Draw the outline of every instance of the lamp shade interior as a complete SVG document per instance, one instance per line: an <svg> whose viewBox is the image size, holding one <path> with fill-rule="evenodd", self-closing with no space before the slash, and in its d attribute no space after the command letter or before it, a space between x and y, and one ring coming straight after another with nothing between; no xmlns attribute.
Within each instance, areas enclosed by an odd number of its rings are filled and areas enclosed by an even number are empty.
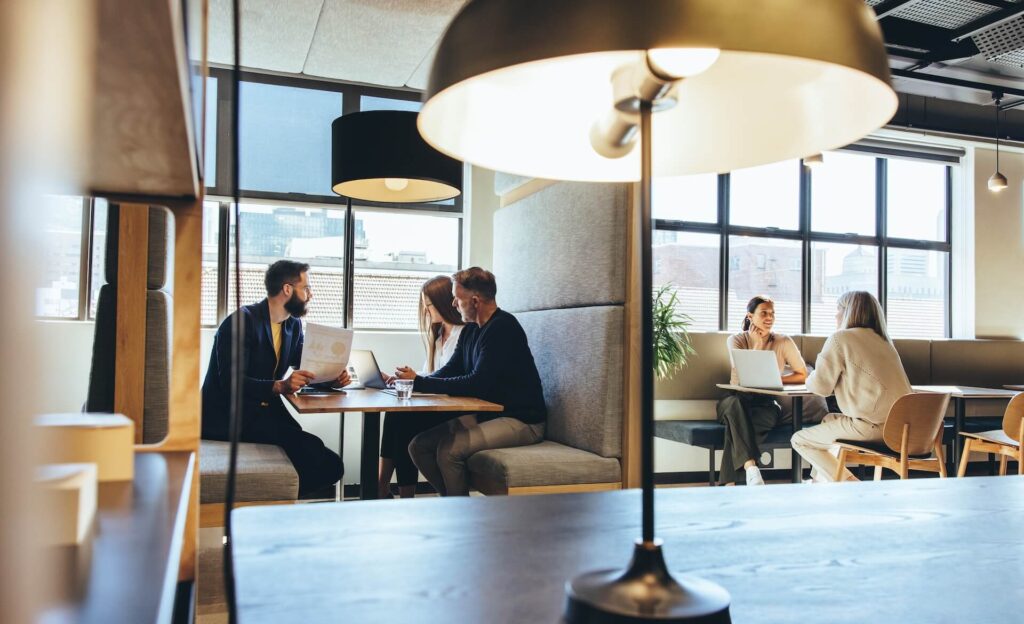
<svg viewBox="0 0 1024 624"><path fill-rule="evenodd" d="M483 167L527 176L584 181L634 181L640 177L640 147L618 159L599 155L588 140L592 126L613 107L612 74L623 65L644 63L645 51L697 48L721 51L707 70L680 81L674 91L678 104L653 116L653 175L668 176L725 171L806 156L848 144L887 123L897 109L897 98L890 85L880 31L860 0L752 2L712 1L621 3L603 0L544 2L532 0L477 0L464 7L442 39L418 124L423 135L438 150ZM561 40L545 42L540 52L524 45L501 47L502 37L543 39L546 31L560 32ZM499 19L524 20L521 31L514 22L497 29L481 27L484 20ZM618 20L602 30L585 29L591 20ZM852 52L831 48L858 45Z"/></svg>
<svg viewBox="0 0 1024 624"><path fill-rule="evenodd" d="M340 195L366 201L408 203L438 201L453 198L461 193L462 179L462 163L439 152L422 140L416 125L416 113L407 111L367 111L345 115L336 119L332 125L332 189Z"/></svg>

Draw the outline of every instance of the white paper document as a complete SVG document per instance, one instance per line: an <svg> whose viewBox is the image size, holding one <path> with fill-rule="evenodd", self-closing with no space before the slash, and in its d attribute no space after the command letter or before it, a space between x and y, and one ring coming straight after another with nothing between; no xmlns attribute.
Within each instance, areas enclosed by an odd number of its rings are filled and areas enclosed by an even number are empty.
<svg viewBox="0 0 1024 624"><path fill-rule="evenodd" d="M308 322L305 329L303 351L299 369L311 372L316 376L311 383L318 383L336 380L348 364L353 337L353 330L339 328Z"/></svg>

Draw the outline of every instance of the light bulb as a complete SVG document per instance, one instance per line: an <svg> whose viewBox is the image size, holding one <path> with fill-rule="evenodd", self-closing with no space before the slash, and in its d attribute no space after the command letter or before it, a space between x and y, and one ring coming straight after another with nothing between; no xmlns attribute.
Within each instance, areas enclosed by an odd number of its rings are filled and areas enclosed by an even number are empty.
<svg viewBox="0 0 1024 624"><path fill-rule="evenodd" d="M384 178L384 184L386 188L392 191L399 192L405 190L409 184L409 180L404 178Z"/></svg>
<svg viewBox="0 0 1024 624"><path fill-rule="evenodd" d="M998 171L990 177L988 181L988 187L990 191L998 192L1008 187L1008 183L1007 178Z"/></svg>
<svg viewBox="0 0 1024 624"><path fill-rule="evenodd" d="M720 50L715 48L660 48L648 50L647 54L648 60L654 70L663 75L675 79L691 77L704 72L716 62L720 54Z"/></svg>

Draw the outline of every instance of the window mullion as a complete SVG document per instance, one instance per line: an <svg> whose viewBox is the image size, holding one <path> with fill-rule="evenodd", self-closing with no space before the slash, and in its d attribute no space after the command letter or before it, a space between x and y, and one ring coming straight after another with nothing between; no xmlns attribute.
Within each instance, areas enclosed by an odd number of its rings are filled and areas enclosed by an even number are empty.
<svg viewBox="0 0 1024 624"><path fill-rule="evenodd" d="M720 230L720 256L719 279L719 331L728 331L729 246L730 183L730 175L726 173L718 176L718 222Z"/></svg>
<svg viewBox="0 0 1024 624"><path fill-rule="evenodd" d="M93 217L94 199L87 197L82 197L82 225L81 238L79 284L78 311L77 320L83 321L88 319L91 289L93 226Z"/></svg>
<svg viewBox="0 0 1024 624"><path fill-rule="evenodd" d="M879 301L882 307L883 311L887 313L888 296L887 287L888 277L887 273L888 269L887 212L887 161L883 158L876 158L876 231L878 239L878 260L879 268L878 287Z"/></svg>
<svg viewBox="0 0 1024 624"><path fill-rule="evenodd" d="M812 277L810 232L811 226L811 187L813 180L808 168L801 161L800 174L799 210L800 228L802 241L801 304L801 322L803 334L808 334L811 329L811 297Z"/></svg>

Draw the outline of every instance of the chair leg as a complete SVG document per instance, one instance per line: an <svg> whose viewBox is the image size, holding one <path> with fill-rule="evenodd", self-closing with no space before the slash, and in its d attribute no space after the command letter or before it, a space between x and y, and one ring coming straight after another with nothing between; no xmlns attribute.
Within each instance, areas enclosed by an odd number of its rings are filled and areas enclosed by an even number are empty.
<svg viewBox="0 0 1024 624"><path fill-rule="evenodd" d="M941 431L935 443L934 453L938 463L938 471L941 478L946 478L948 475L945 460L943 447L941 439Z"/></svg>
<svg viewBox="0 0 1024 624"><path fill-rule="evenodd" d="M847 452L846 448L840 448L840 452L838 458L838 466L833 479L837 482L842 482L845 469Z"/></svg>
<svg viewBox="0 0 1024 624"><path fill-rule="evenodd" d="M970 455L972 443L972 438L967 438L965 441L960 463L957 474L957 477L964 477L968 466L968 460Z"/></svg>
<svg viewBox="0 0 1024 624"><path fill-rule="evenodd" d="M709 486L713 487L716 483L715 466L715 448L713 445L709 450L709 470L708 474L709 480Z"/></svg>
<svg viewBox="0 0 1024 624"><path fill-rule="evenodd" d="M874 473L873 478L876 482L882 480L883 468L880 464L874 467Z"/></svg>
<svg viewBox="0 0 1024 624"><path fill-rule="evenodd" d="M1008 457L1005 455L1000 455L999 464L999 473L998 471L999 476L1005 476L1007 469L1007 463Z"/></svg>

